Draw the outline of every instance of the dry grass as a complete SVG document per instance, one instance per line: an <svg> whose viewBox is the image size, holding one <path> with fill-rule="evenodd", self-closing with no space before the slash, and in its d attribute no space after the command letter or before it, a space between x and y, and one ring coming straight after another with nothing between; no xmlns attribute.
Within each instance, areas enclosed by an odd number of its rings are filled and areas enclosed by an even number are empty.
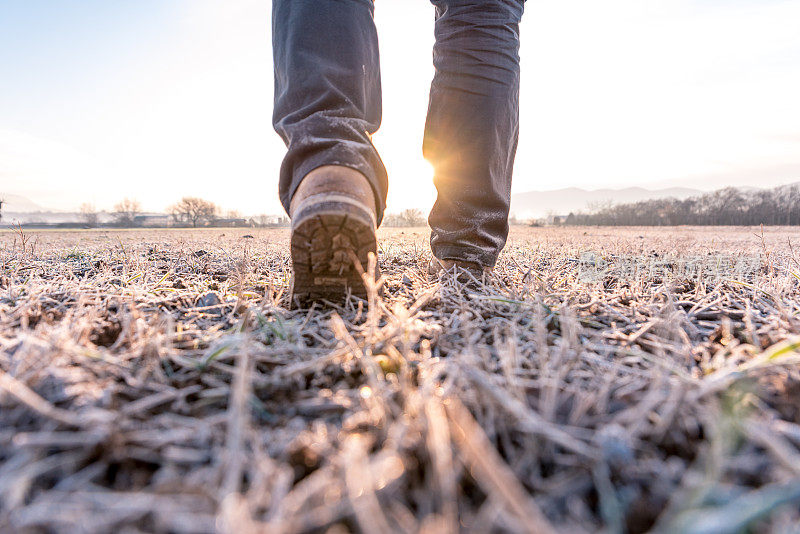
<svg viewBox="0 0 800 534"><path fill-rule="evenodd" d="M336 309L287 310L287 233L280 231L240 231L47 233L28 235L0 234L0 531L117 532L349 532L594 532L684 532L787 531L800 525L800 255L790 249L788 230L772 229L755 236L753 229L515 229L493 280L477 292L451 279L428 280L425 231L384 232L380 262L386 279L384 295Z"/></svg>

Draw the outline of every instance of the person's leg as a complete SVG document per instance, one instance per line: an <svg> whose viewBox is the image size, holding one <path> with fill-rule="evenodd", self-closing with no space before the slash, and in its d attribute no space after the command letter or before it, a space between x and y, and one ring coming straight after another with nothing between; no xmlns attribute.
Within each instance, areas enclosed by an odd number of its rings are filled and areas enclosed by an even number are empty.
<svg viewBox="0 0 800 534"><path fill-rule="evenodd" d="M440 260L453 260L492 268L507 238L512 169L518 140L519 64L519 23L523 12L524 0L431 0L436 7L434 60L435 76L432 84L423 147L424 156L432 163L438 196L428 220L432 229L431 245L434 256Z"/></svg>
<svg viewBox="0 0 800 534"><path fill-rule="evenodd" d="M281 200L292 220L291 251L293 272L292 301L303 304L323 299L335 301L350 293L365 297L366 289L358 269L367 267L368 254L376 251L375 230L383 212L387 187L386 171L369 137L379 128L381 116L380 78L377 37L373 19L373 0L273 0L273 44L275 75L274 127L287 144L288 150L281 168L279 187Z"/></svg>
<svg viewBox="0 0 800 534"><path fill-rule="evenodd" d="M273 126L289 147L280 171L279 190L281 202L289 213L291 201L303 178L315 169L327 165L337 165L354 169L365 175L374 192L379 221L382 216L387 190L386 170L371 141L371 135L378 129L381 119L381 93L378 42L373 17L373 0L273 0L272 27L275 85Z"/></svg>

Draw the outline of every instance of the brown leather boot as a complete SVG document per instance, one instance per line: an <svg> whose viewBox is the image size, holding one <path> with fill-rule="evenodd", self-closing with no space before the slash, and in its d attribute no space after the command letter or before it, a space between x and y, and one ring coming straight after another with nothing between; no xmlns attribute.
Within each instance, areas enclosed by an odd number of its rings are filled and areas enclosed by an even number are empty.
<svg viewBox="0 0 800 534"><path fill-rule="evenodd" d="M373 190L362 173L347 167L330 165L317 168L304 177L293 197L290 207L290 216L292 220L291 249L293 271L292 292L292 303L303 306L319 300L341 301L349 294L365 299L366 291L359 269L367 270L368 253L377 251L376 234L376 208Z"/></svg>

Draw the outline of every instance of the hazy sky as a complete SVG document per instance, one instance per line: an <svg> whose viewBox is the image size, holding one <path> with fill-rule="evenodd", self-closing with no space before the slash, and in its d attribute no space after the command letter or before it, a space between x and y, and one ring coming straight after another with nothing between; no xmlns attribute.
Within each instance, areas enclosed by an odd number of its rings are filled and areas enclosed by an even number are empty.
<svg viewBox="0 0 800 534"><path fill-rule="evenodd" d="M126 196L138 198L147 209L161 210L185 194L201 196L246 213L278 213L277 173L284 146L271 128L272 74L269 0L0 0L0 194L21 194L46 207L69 210L88 200L103 209ZM521 136L513 190L682 185L710 189L726 185L771 186L800 179L800 0L529 0L522 26ZM431 67L433 9L427 0L377 0L376 13L383 63L384 123L375 139L390 172L389 210L415 205L427 209L434 197L431 173L420 152Z"/></svg>

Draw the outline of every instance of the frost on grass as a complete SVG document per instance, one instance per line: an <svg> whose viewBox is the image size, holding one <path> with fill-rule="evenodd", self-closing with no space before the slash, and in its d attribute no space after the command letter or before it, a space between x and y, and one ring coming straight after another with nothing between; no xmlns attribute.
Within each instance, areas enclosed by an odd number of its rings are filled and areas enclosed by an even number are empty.
<svg viewBox="0 0 800 534"><path fill-rule="evenodd" d="M773 229L757 236L750 229L595 229L516 229L493 277L476 287L452 278L428 279L426 235L421 231L384 233L379 256L385 280L383 294L330 309L288 310L287 234L280 231L224 231L54 233L29 235L23 250L18 236L0 233L0 531L107 532L131 528L149 532L340 532L549 532L640 531L679 532L785 531L800 522L800 255L792 250L789 231Z"/></svg>

